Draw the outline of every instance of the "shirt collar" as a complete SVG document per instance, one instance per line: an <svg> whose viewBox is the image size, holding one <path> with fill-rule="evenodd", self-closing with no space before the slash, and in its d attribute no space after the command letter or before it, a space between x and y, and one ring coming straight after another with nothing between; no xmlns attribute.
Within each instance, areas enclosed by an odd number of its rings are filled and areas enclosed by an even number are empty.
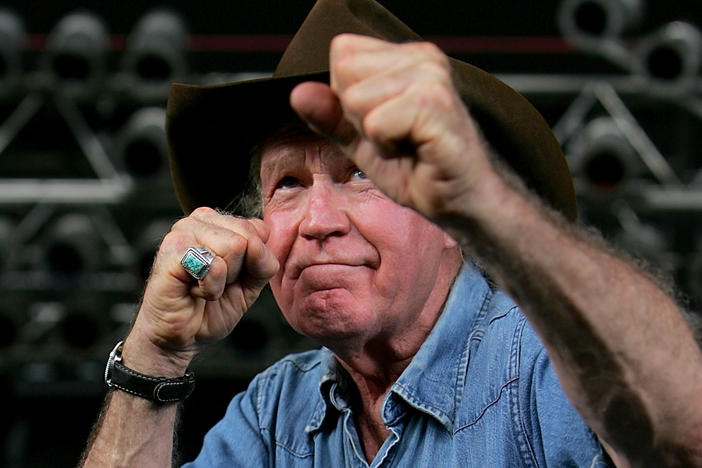
<svg viewBox="0 0 702 468"><path fill-rule="evenodd" d="M489 286L475 267L467 263L456 278L439 319L413 359L392 387L383 406L383 419L390 425L404 414L401 401L435 418L450 431L453 427L456 409L462 395L468 358L468 342L473 323L485 312L485 305L491 293ZM344 379L343 370L331 351L322 347L320 367L322 374L318 385L319 396L315 409L306 427L306 432L311 433L320 429L330 410L340 411L348 404L341 398L337 398L337 388Z"/></svg>
<svg viewBox="0 0 702 468"><path fill-rule="evenodd" d="M492 292L484 278L472 264L466 264L455 281L440 317L429 335L411 362L391 389L383 406L383 418L388 425L405 413L399 400L435 418L448 430L453 430L456 411L463 393L469 356L469 339L475 323L487 312L487 305Z"/></svg>
<svg viewBox="0 0 702 468"><path fill-rule="evenodd" d="M305 431L311 433L318 431L321 427L330 409L335 409L332 403L330 396L335 390L341 380L340 372L342 369L332 352L328 348L324 347L320 350L320 362L321 376L318 386L318 394L317 403L309 421L306 426Z"/></svg>

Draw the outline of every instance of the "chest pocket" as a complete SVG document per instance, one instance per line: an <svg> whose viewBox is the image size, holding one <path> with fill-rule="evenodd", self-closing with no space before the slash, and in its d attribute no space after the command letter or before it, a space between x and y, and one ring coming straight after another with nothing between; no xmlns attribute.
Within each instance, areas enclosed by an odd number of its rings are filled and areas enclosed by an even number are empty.
<svg viewBox="0 0 702 468"><path fill-rule="evenodd" d="M512 405L518 404L514 391L518 383L520 342L526 319L514 308L503 312L493 314L485 318L484 326L476 327L470 337L468 366L466 370L461 397L457 410L455 432L467 429L477 424L484 418L490 418L494 423L503 424L505 419L509 422Z"/></svg>

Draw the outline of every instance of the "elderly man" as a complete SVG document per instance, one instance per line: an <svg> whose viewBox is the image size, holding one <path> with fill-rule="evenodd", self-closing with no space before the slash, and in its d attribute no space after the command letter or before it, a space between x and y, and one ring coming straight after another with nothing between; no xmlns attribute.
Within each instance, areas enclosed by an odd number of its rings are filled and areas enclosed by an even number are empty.
<svg viewBox="0 0 702 468"><path fill-rule="evenodd" d="M167 466L171 463L176 404L192 390L193 377L186 369L201 348L228 335L268 281L284 315L296 330L319 341L325 348L286 358L256 377L247 391L235 397L222 421L210 431L194 466L616 466L702 466L702 358L677 306L646 275L591 242L566 220L575 214L562 156L541 118L517 95L488 74L447 58L432 45L416 42L398 44L366 36L401 41L417 39L409 29L372 0L320 0L288 48L273 80L213 87L175 86L169 104L169 133L175 185L188 216L177 222L163 240L133 329L111 355L106 378L112 389L84 461L86 466ZM223 207L235 197L236 214L262 206L262 221L197 206ZM519 305L482 277L477 262ZM533 196L511 172L515 169L542 197ZM252 190L242 191L240 181L251 166ZM301 120L286 112L287 98ZM494 158L497 151L511 169ZM329 57L329 77L322 73Z"/></svg>

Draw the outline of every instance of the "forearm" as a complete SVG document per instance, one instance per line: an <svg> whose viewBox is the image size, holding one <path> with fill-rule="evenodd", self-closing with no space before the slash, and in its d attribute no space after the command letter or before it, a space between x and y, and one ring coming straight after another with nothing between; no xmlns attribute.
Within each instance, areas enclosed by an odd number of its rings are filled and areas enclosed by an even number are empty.
<svg viewBox="0 0 702 468"><path fill-rule="evenodd" d="M103 412L91 438L81 466L86 467L109 467L126 466L153 467L170 467L173 459L173 438L177 409L177 405L158 406L151 402L120 391L113 391L108 395Z"/></svg>
<svg viewBox="0 0 702 468"><path fill-rule="evenodd" d="M390 44L371 39L348 35L333 39L330 55L331 87L317 83L302 83L291 94L291 105L313 129L337 142L345 154L389 197L437 222L470 248L499 283L515 298L543 341L568 396L599 436L635 464L702 464L702 361L699 351L676 305L647 277L606 251L596 248L519 191L494 170L477 130L453 84L450 63L435 47L424 44ZM528 131L523 121L515 120L504 124ZM684 459L687 450L697 452L698 459ZM542 163L547 160L522 160L521 164ZM534 140L540 151L551 147ZM544 174L535 182L548 183Z"/></svg>
<svg viewBox="0 0 702 468"><path fill-rule="evenodd" d="M450 219L449 224L501 286L516 300L543 341L566 393L584 418L603 440L634 465L652 463L656 466L702 464L689 450L701 453L702 435L702 362L699 350L677 306L655 283L627 262L596 246L573 228L546 211L534 200L499 176L491 182L492 193L479 208Z"/></svg>
<svg viewBox="0 0 702 468"><path fill-rule="evenodd" d="M120 390L112 390L106 399L103 410L90 438L82 466L91 467L123 466L168 467L172 465L174 432L177 413L177 403L162 405ZM184 372L181 364L174 364L174 361L161 353L155 353L152 346L135 338L138 333L134 329L125 342L123 356L125 365L144 374L157 376L176 377Z"/></svg>
<svg viewBox="0 0 702 468"><path fill-rule="evenodd" d="M146 376L176 379L184 376L192 359L203 346L226 337L244 313L256 299L261 290L278 268L277 258L265 247L269 229L259 220L248 220L221 214L210 208L200 208L175 224L162 242L156 257L142 303L133 327L121 348L122 365ZM111 395L95 428L85 456L84 466L97 467L114 466L165 467L171 465L177 407L175 403L160 404L117 390ZM204 245L215 255L206 277L197 281L181 266L181 259L189 246ZM168 385L169 400L185 398L185 393L176 390L191 388L189 382L185 387ZM165 396L154 389L155 397Z"/></svg>

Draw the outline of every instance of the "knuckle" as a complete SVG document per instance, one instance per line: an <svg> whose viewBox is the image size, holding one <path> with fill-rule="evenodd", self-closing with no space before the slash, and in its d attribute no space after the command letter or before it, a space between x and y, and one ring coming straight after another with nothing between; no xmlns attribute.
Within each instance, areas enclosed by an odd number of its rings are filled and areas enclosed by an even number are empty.
<svg viewBox="0 0 702 468"><path fill-rule="evenodd" d="M352 56L346 55L341 55L336 58L331 64L331 71L334 76L339 77L346 77L353 71L354 67L354 61Z"/></svg>
<svg viewBox="0 0 702 468"><path fill-rule="evenodd" d="M369 138L376 141L381 141L384 139L384 135L382 121L381 119L376 118L374 113L370 113L366 115L362 122L362 126L364 134Z"/></svg>
<svg viewBox="0 0 702 468"><path fill-rule="evenodd" d="M241 253L246 250L248 244L248 240L244 237L238 234L234 233L233 235L229 237L227 244L228 250L234 255L242 254Z"/></svg>
<svg viewBox="0 0 702 468"><path fill-rule="evenodd" d="M448 73L451 68L449 60L445 53L435 44L430 42L422 42L418 43L414 43L415 47L414 53L418 56L422 57L422 63L433 64L437 67L437 70L443 70L443 73Z"/></svg>
<svg viewBox="0 0 702 468"><path fill-rule="evenodd" d="M421 42L411 43L416 47L416 51L428 57L444 57L445 55L441 49L435 44L431 42L425 42Z"/></svg>
<svg viewBox="0 0 702 468"><path fill-rule="evenodd" d="M218 295L214 292L207 289L202 289L202 297L207 301L215 301L219 299Z"/></svg>
<svg viewBox="0 0 702 468"><path fill-rule="evenodd" d="M211 285L207 283L203 282L200 286L201 293L203 298L208 301L214 301L218 300L221 296L220 288L215 285Z"/></svg>
<svg viewBox="0 0 702 468"><path fill-rule="evenodd" d="M353 36L344 32L333 37L330 43L330 48L336 53L346 53L352 50Z"/></svg>
<svg viewBox="0 0 702 468"><path fill-rule="evenodd" d="M362 97L359 92L357 87L353 86L339 94L339 99L341 102L344 109L354 114L361 113L363 109L362 101Z"/></svg>
<svg viewBox="0 0 702 468"><path fill-rule="evenodd" d="M203 206L195 209L190 215L190 217L204 219L208 219L218 214L213 208Z"/></svg>
<svg viewBox="0 0 702 468"><path fill-rule="evenodd" d="M172 230L165 235L161 243L161 246L159 250L173 250L181 248L188 245L191 237L182 231Z"/></svg>
<svg viewBox="0 0 702 468"><path fill-rule="evenodd" d="M420 71L425 75L431 77L436 80L442 83L447 83L450 79L450 73L448 68L442 63L435 61L422 61L418 66Z"/></svg>
<svg viewBox="0 0 702 468"><path fill-rule="evenodd" d="M171 232L176 231L185 230L189 229L188 228L192 223L192 219L189 217L183 217L175 221L171 227Z"/></svg>
<svg viewBox="0 0 702 468"><path fill-rule="evenodd" d="M429 104L434 107L449 109L453 107L453 93L449 86L444 83L436 82L432 82L423 85L418 91L418 95L421 103L425 105Z"/></svg>
<svg viewBox="0 0 702 468"><path fill-rule="evenodd" d="M223 234L231 238L237 237L242 238L245 240L252 237L256 236L256 231L254 227L248 220L242 219L237 219L234 223L228 224L224 227L221 228Z"/></svg>
<svg viewBox="0 0 702 468"><path fill-rule="evenodd" d="M256 235L256 231L255 227L252 223L252 222L246 219L240 219L238 224L241 228L248 236L252 236Z"/></svg>
<svg viewBox="0 0 702 468"><path fill-rule="evenodd" d="M253 236L255 237L250 238L247 244L249 249L253 251L253 253L257 254L261 254L262 249L266 248L264 242L257 236Z"/></svg>
<svg viewBox="0 0 702 468"><path fill-rule="evenodd" d="M256 232L263 231L265 232L267 229L267 227L263 220L255 218L253 218L249 220L250 224Z"/></svg>

